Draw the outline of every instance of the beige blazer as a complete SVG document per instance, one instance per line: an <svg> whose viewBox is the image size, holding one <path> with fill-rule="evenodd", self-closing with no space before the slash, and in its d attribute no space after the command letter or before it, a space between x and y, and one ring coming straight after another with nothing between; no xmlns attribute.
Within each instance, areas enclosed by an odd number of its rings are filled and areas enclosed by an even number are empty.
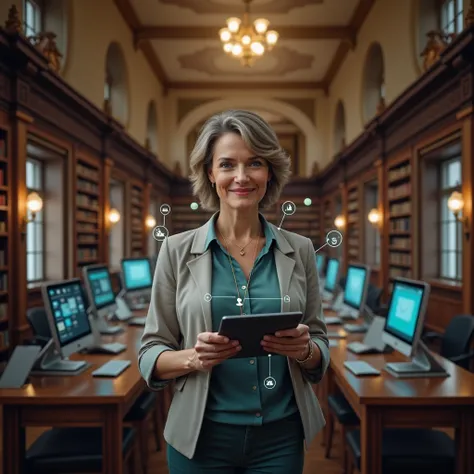
<svg viewBox="0 0 474 474"><path fill-rule="evenodd" d="M200 332L212 331L211 305L204 297L211 292L212 254L210 248L204 251L209 226L213 224L214 215L206 224L199 228L168 237L163 243L158 257L152 291L152 296L139 354L139 365L141 373L151 389L160 390L172 381L153 379L153 372L157 358L163 351L193 348ZM323 319L318 277L315 262L313 245L309 239L270 224L278 245L273 247L282 298L281 311L302 311L303 323L309 326L312 338L321 350L322 358L321 367L311 371L304 369L291 358L288 362L295 397L303 423L306 448L326 423L311 384L320 382L329 364L329 352L326 326ZM196 371L176 379L173 398L164 432L165 441L191 460L194 454L205 410L211 373Z"/></svg>

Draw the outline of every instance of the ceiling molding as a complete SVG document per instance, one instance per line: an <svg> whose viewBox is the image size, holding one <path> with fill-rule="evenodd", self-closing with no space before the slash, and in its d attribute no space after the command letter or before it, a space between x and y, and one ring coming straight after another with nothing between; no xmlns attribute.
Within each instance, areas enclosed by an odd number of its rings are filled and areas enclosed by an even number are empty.
<svg viewBox="0 0 474 474"><path fill-rule="evenodd" d="M186 82L172 81L168 83L168 89L178 89L183 90L190 89L213 90L237 90L250 89L283 90L287 89L298 90L318 90L325 89L326 84L322 82L262 82L209 82Z"/></svg>
<svg viewBox="0 0 474 474"><path fill-rule="evenodd" d="M219 31L223 25L217 27L199 26L143 26L135 29L134 38L136 42L140 42L144 40L161 39L212 39L219 40ZM350 26L282 26L272 25L272 29L278 31L281 39L297 39L301 40L314 39L332 39L353 41L354 37L354 29Z"/></svg>
<svg viewBox="0 0 474 474"><path fill-rule="evenodd" d="M157 79L161 84L163 88L163 92L166 94L169 81L161 63L150 41L142 41L139 43L134 43L135 49L141 49L144 55ZM129 0L113 0L124 20L130 28L133 37L135 37L135 33L141 26L140 22Z"/></svg>
<svg viewBox="0 0 474 474"><path fill-rule="evenodd" d="M351 41L342 40L338 48L334 57L329 66L323 81L327 84L327 88L326 92L328 95L330 86L339 71L347 56L350 50L356 48L356 39L359 32L375 2L375 0L360 0L355 10L350 22L350 28L354 35Z"/></svg>

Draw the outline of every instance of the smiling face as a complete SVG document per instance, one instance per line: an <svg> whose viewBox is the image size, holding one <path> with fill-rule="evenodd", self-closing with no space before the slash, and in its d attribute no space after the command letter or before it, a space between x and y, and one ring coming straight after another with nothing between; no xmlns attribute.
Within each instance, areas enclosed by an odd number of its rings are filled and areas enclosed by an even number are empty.
<svg viewBox="0 0 474 474"><path fill-rule="evenodd" d="M209 174L209 178L215 185L215 189L220 199L221 208L224 205L232 209L247 210L253 208L258 209L258 205L266 193L268 182L271 176L268 163L254 154L239 135L235 133L226 133L217 139L214 146L212 164Z"/></svg>

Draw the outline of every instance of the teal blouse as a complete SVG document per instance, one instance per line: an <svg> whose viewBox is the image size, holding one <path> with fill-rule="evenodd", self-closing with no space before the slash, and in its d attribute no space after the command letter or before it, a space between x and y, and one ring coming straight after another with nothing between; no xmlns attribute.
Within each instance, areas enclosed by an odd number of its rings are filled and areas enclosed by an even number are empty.
<svg viewBox="0 0 474 474"><path fill-rule="evenodd" d="M212 369L209 391L205 415L209 419L218 422L243 425L259 425L284 418L296 412L297 408L286 357L277 355L251 358L228 359ZM244 314L254 314L276 312L281 312L281 297L277 272L274 259L273 246L277 245L272 230L264 218L260 216L265 234L266 242L256 260L243 308ZM211 246L212 254L212 298L211 303L213 331L217 332L223 315L240 315L240 309L237 305L237 292L227 252L217 239L214 221L210 228L206 244L206 250ZM243 299L247 283L245 276L236 260L231 257L241 298ZM271 376L276 382L272 389L265 388L264 381L270 374L271 362ZM247 251L252 251L250 245Z"/></svg>

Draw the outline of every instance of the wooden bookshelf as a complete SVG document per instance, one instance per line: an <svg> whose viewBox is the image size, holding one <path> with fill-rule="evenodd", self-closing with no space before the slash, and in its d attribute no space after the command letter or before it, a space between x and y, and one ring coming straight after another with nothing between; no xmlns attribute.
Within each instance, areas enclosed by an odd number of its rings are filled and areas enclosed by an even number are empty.
<svg viewBox="0 0 474 474"><path fill-rule="evenodd" d="M76 196L75 200L76 214L76 242L77 246L76 255L76 276L80 276L82 271L82 266L99 263L100 257L101 208L100 203L100 164L91 158L83 156L77 158L76 165Z"/></svg>
<svg viewBox="0 0 474 474"><path fill-rule="evenodd" d="M10 142L10 134L9 130L0 126L0 361L5 360L8 356L10 347L9 326L11 319L10 315L9 294L9 268L11 251L9 235L10 219L10 200L9 202L10 182L9 176L10 172Z"/></svg>
<svg viewBox="0 0 474 474"><path fill-rule="evenodd" d="M145 207L144 190L143 186L137 182L133 182L130 187L130 214L131 232L130 236L131 250L131 256L136 257L146 255L146 252L144 248Z"/></svg>
<svg viewBox="0 0 474 474"><path fill-rule="evenodd" d="M360 242L362 218L360 210L360 197L359 186L358 182L348 186L347 195L347 221L346 225L345 246L347 253L347 262L361 262L361 240Z"/></svg>
<svg viewBox="0 0 474 474"><path fill-rule="evenodd" d="M387 183L386 204L385 208L388 213L388 223L387 227L388 239L387 251L388 279L389 287L391 287L391 281L396 277L413 277L413 226L412 211L413 207L412 198L412 166L411 157L405 156L388 163L387 170Z"/></svg>

